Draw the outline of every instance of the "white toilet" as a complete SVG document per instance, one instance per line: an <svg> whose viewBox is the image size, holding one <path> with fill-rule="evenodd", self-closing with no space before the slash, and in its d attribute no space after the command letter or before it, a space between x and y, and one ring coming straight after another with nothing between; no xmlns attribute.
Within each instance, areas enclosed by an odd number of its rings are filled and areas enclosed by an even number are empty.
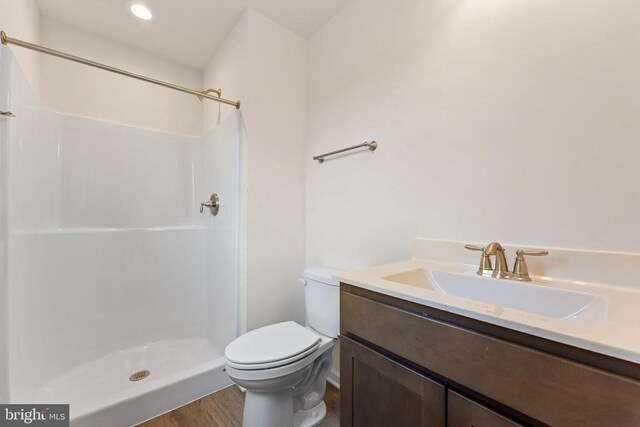
<svg viewBox="0 0 640 427"><path fill-rule="evenodd" d="M327 376L332 365L332 350L339 333L339 281L331 277L340 270L321 267L304 269L305 301L308 325L304 327L292 321L274 324L251 331L235 339L225 350L226 369L233 382L246 389L243 423L243 427L310 427L319 425L326 416L326 406L323 400L325 392Z"/></svg>

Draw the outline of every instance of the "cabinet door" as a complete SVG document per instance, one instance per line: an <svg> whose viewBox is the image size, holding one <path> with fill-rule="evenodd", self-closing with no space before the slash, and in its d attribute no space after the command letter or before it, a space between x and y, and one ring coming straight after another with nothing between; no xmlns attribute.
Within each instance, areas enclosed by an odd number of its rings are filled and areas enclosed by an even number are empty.
<svg viewBox="0 0 640 427"><path fill-rule="evenodd" d="M422 426L445 427L445 411L446 390L443 385L427 378L374 351L343 336L340 340L341 362L341 427L348 427L418 427Z"/></svg>
<svg viewBox="0 0 640 427"><path fill-rule="evenodd" d="M448 395L447 426L450 427L521 427L522 425L510 420L471 400L449 390Z"/></svg>

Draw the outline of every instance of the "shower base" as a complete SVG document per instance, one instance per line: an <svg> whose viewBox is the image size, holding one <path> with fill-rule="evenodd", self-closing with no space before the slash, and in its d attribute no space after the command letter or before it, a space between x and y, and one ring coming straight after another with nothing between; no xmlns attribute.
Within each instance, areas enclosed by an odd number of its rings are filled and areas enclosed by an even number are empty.
<svg viewBox="0 0 640 427"><path fill-rule="evenodd" d="M75 368L59 376L41 387L32 401L46 403L70 403L71 426L76 427L88 426L95 427L131 426L154 417L228 386L232 383L224 370L224 359L221 351L215 349L205 340L170 340L151 343L110 354ZM150 371L144 378L133 381L129 378L137 379L142 371Z"/></svg>

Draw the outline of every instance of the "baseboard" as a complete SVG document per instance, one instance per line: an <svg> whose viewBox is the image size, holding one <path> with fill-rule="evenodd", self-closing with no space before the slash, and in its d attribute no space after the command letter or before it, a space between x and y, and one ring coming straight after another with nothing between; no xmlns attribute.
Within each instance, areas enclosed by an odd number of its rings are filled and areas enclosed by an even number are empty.
<svg viewBox="0 0 640 427"><path fill-rule="evenodd" d="M328 382L337 388L340 389L340 374L338 369L332 368L329 373L327 379Z"/></svg>

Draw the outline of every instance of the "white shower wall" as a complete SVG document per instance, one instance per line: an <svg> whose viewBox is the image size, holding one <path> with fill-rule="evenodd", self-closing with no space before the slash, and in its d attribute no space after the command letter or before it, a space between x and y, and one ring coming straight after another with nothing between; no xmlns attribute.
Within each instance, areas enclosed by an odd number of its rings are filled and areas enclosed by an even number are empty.
<svg viewBox="0 0 640 427"><path fill-rule="evenodd" d="M193 210L193 223L207 227L207 238L208 250L213 261L209 270L212 277L210 281L212 285L208 287L209 297L206 301L216 301L215 309L209 309L207 323L209 340L215 348L222 349L240 333L240 208L240 154L241 150L239 141L241 113L237 112L210 131L202 138L201 143L194 146L192 155L194 171L199 172L193 174L193 190L195 205L210 198L214 191L218 194L220 202L219 213L214 219L205 208L204 215Z"/></svg>
<svg viewBox="0 0 640 427"><path fill-rule="evenodd" d="M8 191L8 124L6 119L0 118L0 402L5 402L9 400L9 382L8 359L9 350L8 335L8 241L9 237L8 226ZM0 111L8 110L9 102L8 96L10 64L5 58L8 52L0 48L0 74L6 78L0 78Z"/></svg>
<svg viewBox="0 0 640 427"><path fill-rule="evenodd" d="M136 369L145 369L145 361L159 360L145 387L162 375L169 377L181 371L193 373L194 365L208 363L206 369L223 368L208 365L223 355L224 346L238 334L239 120L239 114L233 115L200 139L54 113L40 106L7 48L2 48L2 66L11 68L9 109L18 117L0 122L0 156L8 167L8 199L2 198L2 209L8 208L8 285L0 286L0 291L8 292L8 318L0 323L8 345L8 384L0 384L0 401L26 402L45 397L71 404L72 416L87 416L138 387L127 378ZM218 217L199 213L199 204L215 192L219 193L222 204ZM82 396L96 393L81 382L74 384L78 371L91 375L94 383L104 382L94 401L88 401ZM200 352L191 360L183 354L188 346ZM98 367L114 369L110 372L89 372ZM124 422L143 420L134 417Z"/></svg>
<svg viewBox="0 0 640 427"><path fill-rule="evenodd" d="M172 339L204 338L206 334L209 277L206 256L207 243L204 229L170 229L159 232L144 230L108 230L88 229L78 231L40 232L12 235L10 242L10 381L12 401L35 401L32 397L42 385L73 368L108 354L143 344Z"/></svg>

